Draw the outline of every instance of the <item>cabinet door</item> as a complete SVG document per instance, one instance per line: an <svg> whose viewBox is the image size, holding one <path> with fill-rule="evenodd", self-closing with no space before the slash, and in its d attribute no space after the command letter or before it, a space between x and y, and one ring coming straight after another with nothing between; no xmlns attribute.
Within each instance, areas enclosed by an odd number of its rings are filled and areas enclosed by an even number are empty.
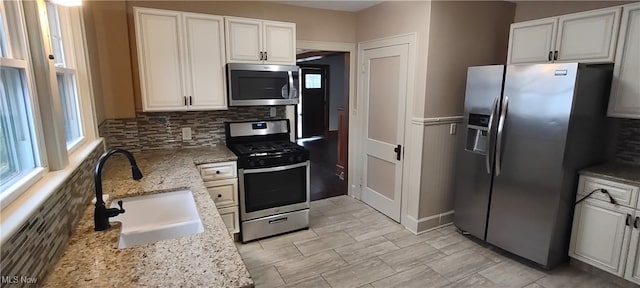
<svg viewBox="0 0 640 288"><path fill-rule="evenodd" d="M624 264L628 249L631 231L631 226L627 226L627 219L631 222L634 210L623 206L617 206L600 200L588 199L577 205L574 214L569 256L619 276L622 276L624 272Z"/></svg>
<svg viewBox="0 0 640 288"><path fill-rule="evenodd" d="M632 118L640 119L640 15L640 4L636 4L624 6L620 34L618 40L612 84L612 88L608 110L608 115L613 117Z"/></svg>
<svg viewBox="0 0 640 288"><path fill-rule="evenodd" d="M508 64L523 63L541 63L550 61L549 54L555 46L557 18L548 18L511 24L509 41L508 56Z"/></svg>
<svg viewBox="0 0 640 288"><path fill-rule="evenodd" d="M614 60L616 41L618 33L620 14L620 8L617 7L567 15L559 17L558 32L558 38L556 44L556 50L558 50L558 56L556 60L561 61L602 62L613 62Z"/></svg>
<svg viewBox="0 0 640 288"><path fill-rule="evenodd" d="M265 63L295 65L296 59L296 28L294 23L288 23L268 21L263 21L264 41Z"/></svg>
<svg viewBox="0 0 640 288"><path fill-rule="evenodd" d="M223 28L224 24L223 17L219 16L189 13L184 13L185 39L187 76L187 96L191 97L189 103L189 110L200 110L223 109L227 109L225 77L224 29Z"/></svg>
<svg viewBox="0 0 640 288"><path fill-rule="evenodd" d="M625 274L624 278L628 280L637 284L640 284L640 230L636 226L640 226L640 217L636 216L634 220L634 229L632 230L630 244L629 252L626 264Z"/></svg>
<svg viewBox="0 0 640 288"><path fill-rule="evenodd" d="M248 19L245 18L225 17L226 24L225 29L227 58L227 62L244 63L262 63L261 55L262 49L262 25L260 20Z"/></svg>
<svg viewBox="0 0 640 288"><path fill-rule="evenodd" d="M143 111L170 111L183 110L187 108L184 102L183 83L183 69L181 61L183 51L181 49L181 25L179 12L134 7L137 46L140 82L143 106Z"/></svg>

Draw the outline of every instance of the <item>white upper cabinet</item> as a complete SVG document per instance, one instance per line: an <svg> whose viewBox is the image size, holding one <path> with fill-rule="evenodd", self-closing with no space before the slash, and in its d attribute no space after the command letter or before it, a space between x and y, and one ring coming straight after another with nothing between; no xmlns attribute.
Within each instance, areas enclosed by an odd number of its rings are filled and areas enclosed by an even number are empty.
<svg viewBox="0 0 640 288"><path fill-rule="evenodd" d="M555 46L556 32L558 23L557 18L546 18L544 19L536 20L512 24L510 31L510 39L508 53L509 63L527 63L546 62L550 60L552 51Z"/></svg>
<svg viewBox="0 0 640 288"><path fill-rule="evenodd" d="M227 109L224 67L225 61L223 17L214 15L190 13L166 10L134 7L134 14L143 111L171 111Z"/></svg>
<svg viewBox="0 0 640 288"><path fill-rule="evenodd" d="M640 119L640 4L625 5L623 8L623 14L620 32L618 39L610 99L608 109L608 116L616 117Z"/></svg>
<svg viewBox="0 0 640 288"><path fill-rule="evenodd" d="M602 63L613 62L614 58L621 11L621 7L615 7L571 14L558 17L554 17L511 24L508 58L508 63L578 62L591 63Z"/></svg>
<svg viewBox="0 0 640 288"><path fill-rule="evenodd" d="M226 38L227 62L232 63L283 64L294 65L296 61L296 28L294 23L290 23L233 17L225 17L226 25Z"/></svg>

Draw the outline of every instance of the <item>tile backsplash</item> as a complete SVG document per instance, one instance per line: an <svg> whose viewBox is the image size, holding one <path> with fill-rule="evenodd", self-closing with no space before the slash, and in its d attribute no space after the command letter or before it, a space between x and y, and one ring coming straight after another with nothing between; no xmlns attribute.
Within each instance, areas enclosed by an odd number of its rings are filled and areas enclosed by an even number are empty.
<svg viewBox="0 0 640 288"><path fill-rule="evenodd" d="M285 118L285 106L276 106L276 117L270 117L270 107L262 106L252 106L250 107L231 107L227 110L217 111L164 112L136 113L136 118L124 119L107 119L99 126L100 136L105 138L107 148L117 147L133 151L202 146L212 146L225 143L224 121L241 121ZM182 129L186 127L191 128L192 140L182 140Z"/></svg>
<svg viewBox="0 0 640 288"><path fill-rule="evenodd" d="M64 183L39 207L17 231L16 233L3 243L0 249L0 265L2 269L2 276L23 276L36 280L35 287L40 286L47 273L60 258L74 229L78 223L94 194L93 167L104 151L104 145L98 145ZM9 287L20 287L26 284L18 282L14 285ZM3 288L7 284L3 281Z"/></svg>
<svg viewBox="0 0 640 288"><path fill-rule="evenodd" d="M640 165L640 119L619 119L617 132L616 155L616 159L621 162L629 163L633 164Z"/></svg>

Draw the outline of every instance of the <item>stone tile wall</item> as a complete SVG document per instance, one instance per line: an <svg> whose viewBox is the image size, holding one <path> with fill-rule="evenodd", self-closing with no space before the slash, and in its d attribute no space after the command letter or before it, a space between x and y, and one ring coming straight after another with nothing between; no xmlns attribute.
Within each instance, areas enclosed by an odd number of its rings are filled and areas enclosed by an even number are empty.
<svg viewBox="0 0 640 288"><path fill-rule="evenodd" d="M640 120L632 119L619 119L618 134L616 149L616 157L618 161L639 165L640 165Z"/></svg>
<svg viewBox="0 0 640 288"><path fill-rule="evenodd" d="M126 119L107 119L99 127L100 135L104 137L108 148L118 147L133 151L137 151L157 149L202 146L212 146L225 143L224 121L242 121L285 118L285 106L276 106L276 117L270 117L270 107L257 107L229 107L229 110L219 111L164 112L136 113L136 118ZM192 131L192 139L183 141L181 128L190 127Z"/></svg>
<svg viewBox="0 0 640 288"><path fill-rule="evenodd" d="M26 286L37 287L62 254L73 231L94 194L93 168L104 150L103 145L99 145L89 156L73 173L70 178L41 205L17 231L19 231L0 246L0 265L3 277L10 276L34 277L37 281L35 286L27 285L23 283L14 284L6 283L10 278L4 278L1 287L21 287Z"/></svg>

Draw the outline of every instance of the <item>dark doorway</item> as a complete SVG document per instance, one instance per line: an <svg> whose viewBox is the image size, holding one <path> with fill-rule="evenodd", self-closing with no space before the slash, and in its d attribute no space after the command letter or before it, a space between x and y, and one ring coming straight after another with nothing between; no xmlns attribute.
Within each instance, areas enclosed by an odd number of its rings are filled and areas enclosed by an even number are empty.
<svg viewBox="0 0 640 288"><path fill-rule="evenodd" d="M296 127L298 143L310 151L311 159L310 199L315 200L347 194L347 168L348 128L349 62L349 53L324 51L308 51L298 55L298 64L301 68L301 93L301 102L297 107ZM304 119L308 117L323 120L308 124ZM321 98L318 94L325 95Z"/></svg>
<svg viewBox="0 0 640 288"><path fill-rule="evenodd" d="M299 117L298 134L299 138L307 138L315 136L325 136L328 131L328 98L329 84L328 79L329 67L325 65L300 65L302 72L302 81L301 101L297 108Z"/></svg>

